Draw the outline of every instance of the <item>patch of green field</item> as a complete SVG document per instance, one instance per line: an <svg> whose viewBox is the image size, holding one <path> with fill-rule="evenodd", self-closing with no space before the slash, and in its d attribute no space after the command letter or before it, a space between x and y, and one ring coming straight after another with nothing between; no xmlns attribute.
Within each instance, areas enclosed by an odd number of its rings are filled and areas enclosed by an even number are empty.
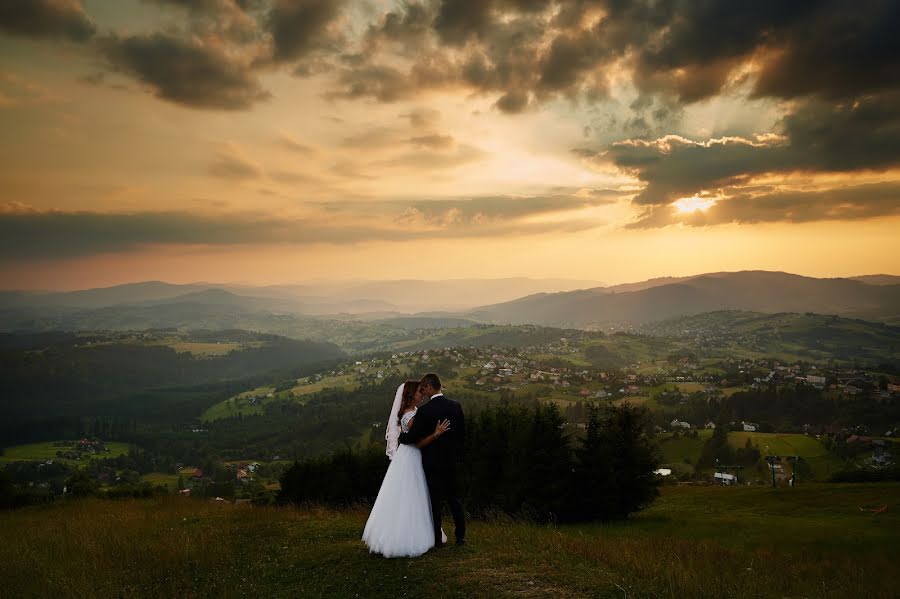
<svg viewBox="0 0 900 599"><path fill-rule="evenodd" d="M800 456L808 463L816 480L825 480L832 474L842 470L842 464L841 460L827 451L817 439L801 434L745 432L731 432L728 436L728 443L733 447L743 447L749 438L757 447L763 455ZM787 470L790 466L790 462L785 460L784 465Z"/></svg>
<svg viewBox="0 0 900 599"><path fill-rule="evenodd" d="M613 402L616 405L621 405L625 403L628 403L635 406L645 407L652 410L659 407L655 400L651 397L645 396L628 396L618 399Z"/></svg>
<svg viewBox="0 0 900 599"><path fill-rule="evenodd" d="M681 382L673 384L682 392L685 393L691 393L704 390L704 385L700 383L690 382Z"/></svg>
<svg viewBox="0 0 900 599"><path fill-rule="evenodd" d="M57 457L57 451L67 452L75 449L70 441L50 441L45 442L25 444L4 448L4 453L0 458L0 462L59 460L66 463L79 463L75 460L69 460ZM130 446L126 443L116 442L104 443L109 452L99 454L83 453L81 462L95 457L101 458L117 456L127 454Z"/></svg>
<svg viewBox="0 0 900 599"><path fill-rule="evenodd" d="M355 375L350 374L339 376L327 376L316 382L311 382L309 378L299 380L297 385L288 391L295 396L307 395L321 391L327 388L343 388L349 390L353 390L357 388L356 379Z"/></svg>
<svg viewBox="0 0 900 599"><path fill-rule="evenodd" d="M799 597L888 599L896 596L895 560L900 559L900 512L894 508L878 515L860 509L896 504L900 484L810 485L793 489L694 487L665 488L662 497L647 510L625 521L608 524L546 526L506 520L470 522L467 547L452 546L411 559L386 559L369 554L360 537L369 510L337 511L317 508L251 507L175 497L117 501L89 500L67 502L0 513L0 572L6 594L13 597L75 596L306 597L339 598L453 597L470 599L526 597L601 598L766 598Z"/></svg>
<svg viewBox="0 0 900 599"><path fill-rule="evenodd" d="M179 474L174 474L155 472L147 473L141 476L141 481L149 482L154 485L160 485L166 487L170 490L177 490Z"/></svg>
<svg viewBox="0 0 900 599"><path fill-rule="evenodd" d="M663 454L663 463L668 464L676 464L685 463L696 464L701 454L706 441L711 437L713 431L704 429L705 430L697 430L698 438L692 438L680 434L676 437L671 433L661 433L656 436L657 441Z"/></svg>
<svg viewBox="0 0 900 599"><path fill-rule="evenodd" d="M274 393L275 387L265 386L246 391L212 406L206 409L200 418L205 422L238 416L239 414L244 416L263 413L263 404L273 401L275 399L266 397L269 393ZM256 403L251 403L249 397L257 397Z"/></svg>
<svg viewBox="0 0 900 599"><path fill-rule="evenodd" d="M183 341L177 341L164 344L172 348L179 353L190 353L196 356L206 357L211 356L221 356L233 351L242 349L241 343L207 343Z"/></svg>

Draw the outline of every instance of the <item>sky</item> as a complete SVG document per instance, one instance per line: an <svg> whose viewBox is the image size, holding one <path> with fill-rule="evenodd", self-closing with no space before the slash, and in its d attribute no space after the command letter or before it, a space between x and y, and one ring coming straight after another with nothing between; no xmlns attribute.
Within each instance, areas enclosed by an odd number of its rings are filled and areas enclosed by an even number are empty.
<svg viewBox="0 0 900 599"><path fill-rule="evenodd" d="M8 0L0 9L0 289L76 289L148 280L274 284L326 279L577 278L613 284L664 276L761 269L824 277L900 272L900 6L896 1L560 0Z"/></svg>

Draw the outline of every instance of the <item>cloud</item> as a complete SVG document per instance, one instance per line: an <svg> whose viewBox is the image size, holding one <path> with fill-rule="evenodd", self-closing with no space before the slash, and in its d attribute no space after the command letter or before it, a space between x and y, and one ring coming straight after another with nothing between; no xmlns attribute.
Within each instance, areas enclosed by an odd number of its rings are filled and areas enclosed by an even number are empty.
<svg viewBox="0 0 900 599"><path fill-rule="evenodd" d="M453 145L447 146L432 146L374 162L373 166L379 167L404 168L422 170L437 170L454 168L478 161L487 156L485 152L478 148L467 144Z"/></svg>
<svg viewBox="0 0 900 599"><path fill-rule="evenodd" d="M900 181L885 182L853 185L840 185L825 189L809 190L786 189L782 186L764 186L759 189L730 188L724 198L712 199L713 205L706 209L680 215L672 206L652 206L647 208L638 220L630 224L629 228L655 228L676 222L692 226L704 226L730 223L753 224L772 222L799 223L830 220L844 221L879 217L900 215Z"/></svg>
<svg viewBox="0 0 900 599"><path fill-rule="evenodd" d="M165 7L173 7L187 12L189 26L193 33L202 36L213 34L227 39L240 45L258 41L261 33L257 20L249 12L258 9L262 2L254 1L249 2L234 0L142 0L146 2Z"/></svg>
<svg viewBox="0 0 900 599"><path fill-rule="evenodd" d="M317 151L312 147L304 144L287 133L279 133L278 140L279 145L292 151L307 156L314 154Z"/></svg>
<svg viewBox="0 0 900 599"><path fill-rule="evenodd" d="M103 41L102 52L113 68L136 78L151 88L157 97L192 108L235 110L244 109L270 96L262 88L248 63L226 52L219 46L196 39L188 40L161 33L121 37L113 35Z"/></svg>
<svg viewBox="0 0 900 599"><path fill-rule="evenodd" d="M410 126L417 129L429 128L436 125L440 121L441 115L440 111L434 109L424 108L417 108L407 113L400 116L409 119Z"/></svg>
<svg viewBox="0 0 900 599"><path fill-rule="evenodd" d="M183 212L105 213L89 212L41 212L14 205L0 211L0 255L4 261L35 259L61 259L98 254L135 251L145 247L166 244L224 246L287 244L299 245L324 243L342 245L377 241L398 242L431 239L493 238L588 230L603 223L581 217L543 222L525 217L579 209L594 204L588 199L559 197L534 198L488 197L465 199L406 202L398 201L370 203L356 202L318 205L319 210L304 218L279 217L254 213L231 213L212 216Z"/></svg>
<svg viewBox="0 0 900 599"><path fill-rule="evenodd" d="M855 102L835 105L819 100L811 100L800 104L781 121L779 135L769 134L752 139L733 137L696 141L672 135L650 141L635 139L615 143L597 159L611 161L614 165L631 173L647 185L634 199L638 205L664 205L678 198L735 184L764 174L801 172L846 173L865 171L883 171L900 166L900 94L883 94L864 98Z"/></svg>
<svg viewBox="0 0 900 599"><path fill-rule="evenodd" d="M256 179L261 178L262 174L261 168L256 164L242 155L236 147L229 145L217 155L216 159L212 164L209 169L210 174L220 178L237 180Z"/></svg>
<svg viewBox="0 0 900 599"><path fill-rule="evenodd" d="M433 149L447 149L455 146L455 140L451 135L433 134L417 136L408 139L408 142L416 146Z"/></svg>
<svg viewBox="0 0 900 599"><path fill-rule="evenodd" d="M33 38L65 39L76 42L85 42L95 34L96 28L85 12L82 3L76 0L4 0L0 5L0 29L7 34Z"/></svg>
<svg viewBox="0 0 900 599"><path fill-rule="evenodd" d="M277 63L291 62L304 57L316 50L331 46L337 46L340 42L340 37L335 28L343 2L339 0L275 0L266 20L266 26L273 39L273 60Z"/></svg>

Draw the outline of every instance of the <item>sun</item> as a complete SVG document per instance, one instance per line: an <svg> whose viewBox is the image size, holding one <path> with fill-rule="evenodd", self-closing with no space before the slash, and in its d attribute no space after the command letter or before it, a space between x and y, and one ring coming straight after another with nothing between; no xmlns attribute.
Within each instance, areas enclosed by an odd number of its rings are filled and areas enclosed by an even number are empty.
<svg viewBox="0 0 900 599"><path fill-rule="evenodd" d="M702 198L694 196L692 197L682 198L672 203L679 213L693 213L699 211L705 211L716 203L715 198Z"/></svg>

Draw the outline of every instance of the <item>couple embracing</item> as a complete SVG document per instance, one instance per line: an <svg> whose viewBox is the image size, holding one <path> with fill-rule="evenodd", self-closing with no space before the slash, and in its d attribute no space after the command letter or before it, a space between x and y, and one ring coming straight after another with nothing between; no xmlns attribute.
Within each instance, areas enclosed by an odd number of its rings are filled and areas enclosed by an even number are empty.
<svg viewBox="0 0 900 599"><path fill-rule="evenodd" d="M387 454L391 461L365 527L362 538L371 552L388 557L412 557L421 555L433 547L442 547L447 539L441 528L441 512L445 500L449 505L454 521L456 544L465 544L465 521L457 484L457 462L462 455L465 422L461 406L441 393L441 381L436 374L428 373L419 381L405 381L397 390L386 430Z"/></svg>

